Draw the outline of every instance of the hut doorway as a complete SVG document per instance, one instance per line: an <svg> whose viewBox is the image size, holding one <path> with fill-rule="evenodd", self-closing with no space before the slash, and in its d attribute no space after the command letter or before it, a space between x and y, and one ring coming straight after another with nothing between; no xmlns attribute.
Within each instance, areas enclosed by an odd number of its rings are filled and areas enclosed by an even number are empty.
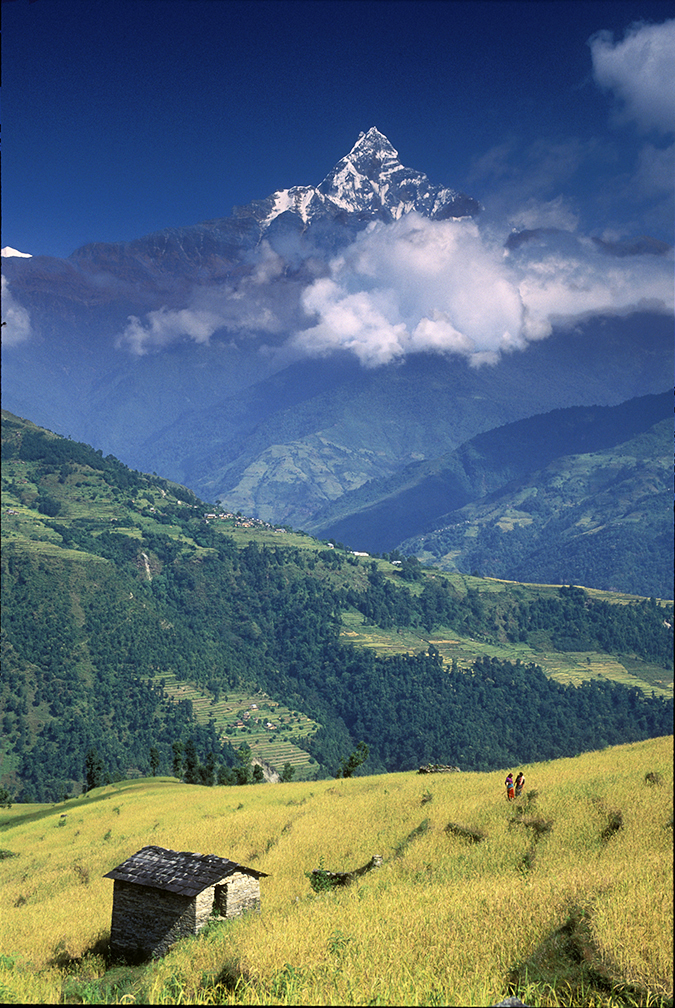
<svg viewBox="0 0 675 1008"><path fill-rule="evenodd" d="M227 884L216 884L214 887L214 898L212 912L212 916L216 916L227 917Z"/></svg>

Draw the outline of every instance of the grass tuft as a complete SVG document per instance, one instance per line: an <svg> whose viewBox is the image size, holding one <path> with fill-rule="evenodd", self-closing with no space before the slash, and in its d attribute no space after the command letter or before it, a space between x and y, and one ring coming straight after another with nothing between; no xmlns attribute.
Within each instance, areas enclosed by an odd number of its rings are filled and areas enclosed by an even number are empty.
<svg viewBox="0 0 675 1008"><path fill-rule="evenodd" d="M394 848L394 857L399 858L404 856L410 844L417 840L429 830L430 819L425 819L407 835L405 839L399 842Z"/></svg>
<svg viewBox="0 0 675 1008"><path fill-rule="evenodd" d="M601 833L601 839L603 843L607 843L617 833L623 829L623 814L621 810L613 810L608 815L607 824Z"/></svg>
<svg viewBox="0 0 675 1008"><path fill-rule="evenodd" d="M484 830L480 830L472 829L450 821L445 827L445 832L469 841L471 843L478 843L488 838Z"/></svg>

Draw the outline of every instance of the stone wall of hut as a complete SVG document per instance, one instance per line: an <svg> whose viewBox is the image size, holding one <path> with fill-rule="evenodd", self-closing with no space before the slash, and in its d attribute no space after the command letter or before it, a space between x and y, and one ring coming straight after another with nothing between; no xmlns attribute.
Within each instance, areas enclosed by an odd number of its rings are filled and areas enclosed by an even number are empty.
<svg viewBox="0 0 675 1008"><path fill-rule="evenodd" d="M230 918L238 916L250 910L260 910L260 880L246 873L236 872L220 883L213 887L212 905L216 907L220 916Z"/></svg>
<svg viewBox="0 0 675 1008"><path fill-rule="evenodd" d="M237 872L218 883L205 889L194 898L151 887L115 880L114 887L110 947L113 955L136 961L164 955L170 946L181 938L199 933L210 920L236 917L247 911L260 909L260 889L259 880L247 874Z"/></svg>
<svg viewBox="0 0 675 1008"><path fill-rule="evenodd" d="M238 916L247 911L260 909L260 889L259 880L247 874L237 872L220 882L202 891L196 898L196 931L201 930L209 920L230 918Z"/></svg>
<svg viewBox="0 0 675 1008"><path fill-rule="evenodd" d="M110 946L112 954L133 961L162 956L172 944L181 938L195 933L196 918L194 898L159 889L144 886L115 879L114 886Z"/></svg>

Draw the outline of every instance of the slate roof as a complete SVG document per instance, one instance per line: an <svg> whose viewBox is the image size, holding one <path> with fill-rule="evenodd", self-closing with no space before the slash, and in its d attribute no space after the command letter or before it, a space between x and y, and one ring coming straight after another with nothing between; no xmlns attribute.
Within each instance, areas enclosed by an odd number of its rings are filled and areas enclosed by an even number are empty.
<svg viewBox="0 0 675 1008"><path fill-rule="evenodd" d="M210 854L179 852L155 846L146 846L104 876L114 879L169 891L192 897L235 872L240 871L256 878L268 877L266 873L243 866L233 861Z"/></svg>

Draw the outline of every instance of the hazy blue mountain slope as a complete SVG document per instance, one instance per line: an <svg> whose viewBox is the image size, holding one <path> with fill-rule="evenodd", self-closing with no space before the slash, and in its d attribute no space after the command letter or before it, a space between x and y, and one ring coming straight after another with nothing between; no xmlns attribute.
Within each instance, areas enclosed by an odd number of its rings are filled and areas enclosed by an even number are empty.
<svg viewBox="0 0 675 1008"><path fill-rule="evenodd" d="M441 523L446 514L523 477L562 455L602 449L624 441L670 413L673 397L667 393L642 397L611 407L571 407L524 419L478 435L454 451L407 467L387 481L374 482L343 498L332 508L318 515L310 525L311 530L362 544L364 548L380 551L390 549L403 539Z"/></svg>
<svg viewBox="0 0 675 1008"><path fill-rule="evenodd" d="M663 389L672 371L672 319L658 310L580 319L519 350L503 353L496 365L472 367L461 353L417 354L365 357L366 367L339 342L323 344L315 326L322 313L315 300L328 290L339 308L355 284L367 301L371 285L389 290L387 277L368 277L383 259L366 242L379 234L396 268L429 228L474 233L478 201L401 164L390 141L374 127L363 135L318 185L283 188L220 217L184 228L170 228L126 242L87 244L65 259L8 257L2 261L13 308L9 320L24 319L17 335L3 329L2 399L7 409L112 453L137 469L158 472L189 485L204 497L222 499L232 508L300 526L316 521L315 513L372 479L389 477L408 464L453 450L479 432L528 416L571 405L610 404ZM506 260L523 270L528 255L581 254L573 235L550 228L509 235ZM406 270L398 273L386 302L414 300L433 271L431 258L404 297ZM621 255L660 256L667 250L640 242L625 247ZM459 296L472 280L457 262ZM605 242L594 268L603 270L612 250ZM428 324L434 311L425 305L422 314ZM352 277L342 282L340 262Z"/></svg>
<svg viewBox="0 0 675 1008"><path fill-rule="evenodd" d="M435 458L478 433L556 407L590 403L614 404L639 393L660 391L665 384L665 363L671 353L671 335L668 320L634 315L628 319L594 320L573 332L561 331L523 353L514 353L494 367L472 368L461 358L414 355L403 364L363 370L345 358L298 363L215 406L191 412L157 434L147 446L160 470L196 489L204 498L221 498L232 509L318 531L331 519L315 513L373 478L388 477L415 460ZM579 357L586 353L586 366L580 370ZM419 527L402 530L399 540ZM351 497L343 502L351 509Z"/></svg>
<svg viewBox="0 0 675 1008"><path fill-rule="evenodd" d="M405 541L400 547L448 570L478 570L491 576L531 582L584 584L607 590L665 597L672 595L673 536L672 515L672 420L666 418L630 440L599 451L563 456L522 480L515 480L497 491L438 519L437 530Z"/></svg>

